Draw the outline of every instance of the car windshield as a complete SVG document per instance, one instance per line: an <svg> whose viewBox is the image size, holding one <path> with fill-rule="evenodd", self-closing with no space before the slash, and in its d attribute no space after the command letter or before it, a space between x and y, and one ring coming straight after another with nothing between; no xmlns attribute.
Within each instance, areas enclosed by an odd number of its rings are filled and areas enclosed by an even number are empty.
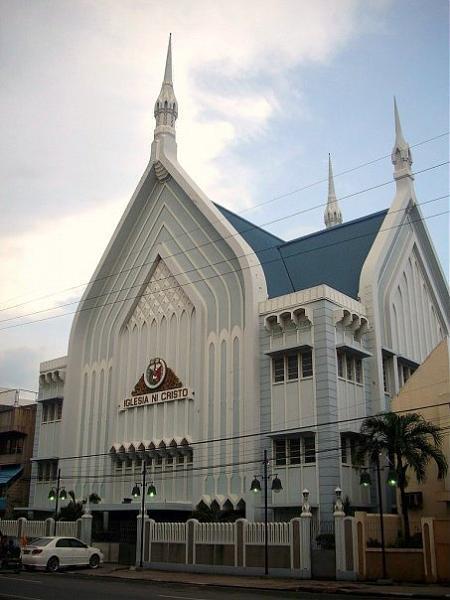
<svg viewBox="0 0 450 600"><path fill-rule="evenodd" d="M34 538L36 539L32 539L29 543L29 545L38 546L45 546L49 544L52 540L52 538Z"/></svg>

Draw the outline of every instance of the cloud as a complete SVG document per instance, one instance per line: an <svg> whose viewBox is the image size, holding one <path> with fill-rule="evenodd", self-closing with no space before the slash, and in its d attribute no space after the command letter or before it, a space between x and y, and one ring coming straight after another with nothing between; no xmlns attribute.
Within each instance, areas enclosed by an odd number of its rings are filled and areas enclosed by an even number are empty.
<svg viewBox="0 0 450 600"><path fill-rule="evenodd" d="M0 386L6 388L23 388L36 391L39 372L39 355L42 349L29 347L18 347L16 348L10 348L4 351L0 351Z"/></svg>

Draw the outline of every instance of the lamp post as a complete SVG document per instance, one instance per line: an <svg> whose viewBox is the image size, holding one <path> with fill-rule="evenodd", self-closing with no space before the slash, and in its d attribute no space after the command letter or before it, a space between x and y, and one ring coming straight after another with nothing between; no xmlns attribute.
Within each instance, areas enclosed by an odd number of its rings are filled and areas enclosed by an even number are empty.
<svg viewBox="0 0 450 600"><path fill-rule="evenodd" d="M384 518L382 493L381 482L381 471L379 457L380 452L377 452L375 456L375 462L377 477L378 499L380 519L381 548L382 552L382 577L385 581L387 578L387 573L385 543ZM387 484L392 487L397 486L397 480L395 471L391 466L388 473ZM371 479L370 475L366 470L361 474L360 483L363 487L369 487L371 484Z"/></svg>
<svg viewBox="0 0 450 600"><path fill-rule="evenodd" d="M141 514L140 539L140 562L139 564L140 568L143 568L144 536L144 531L145 501L146 479L146 463L143 459L142 477L142 481ZM152 481L148 488L147 493L148 496L153 497L157 494L155 486ZM132 490L132 496L137 499L141 494L138 483L136 483Z"/></svg>
<svg viewBox="0 0 450 600"><path fill-rule="evenodd" d="M268 553L268 479L273 476L268 474L268 465L267 450L264 450L263 467L264 493L264 530L265 534L264 539L264 561L265 575L268 575L268 564L269 560ZM271 490L278 494L282 489L282 484L276 473L272 482ZM250 491L257 493L261 492L261 485L256 475L255 475L250 487Z"/></svg>
<svg viewBox="0 0 450 600"><path fill-rule="evenodd" d="M58 513L59 505L59 499L66 500L67 496L65 488L60 489L61 474L61 470L59 468L57 474L57 479L56 492L54 488L52 488L49 493L48 498L51 501L55 500L55 505L54 518L56 519Z"/></svg>

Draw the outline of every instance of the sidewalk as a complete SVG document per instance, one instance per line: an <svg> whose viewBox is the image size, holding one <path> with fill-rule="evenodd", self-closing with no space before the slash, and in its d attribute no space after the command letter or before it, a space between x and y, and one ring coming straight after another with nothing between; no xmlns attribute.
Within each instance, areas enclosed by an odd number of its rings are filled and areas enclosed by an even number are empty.
<svg viewBox="0 0 450 600"><path fill-rule="evenodd" d="M250 577L223 575L202 574L196 573L149 570L136 570L127 566L106 564L100 569L80 572L80 575L91 577L102 577L133 581L148 581L223 587L288 591L296 592L297 591L323 593L343 593L351 595L394 597L423 598L450 598L450 586L445 586L432 584L416 585L412 584L400 585L382 585L369 583L286 579L263 577Z"/></svg>

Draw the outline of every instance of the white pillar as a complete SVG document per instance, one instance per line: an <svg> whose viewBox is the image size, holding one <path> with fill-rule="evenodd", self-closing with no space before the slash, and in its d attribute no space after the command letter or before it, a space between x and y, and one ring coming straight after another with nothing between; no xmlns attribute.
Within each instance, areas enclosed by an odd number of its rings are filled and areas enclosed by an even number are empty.
<svg viewBox="0 0 450 600"><path fill-rule="evenodd" d="M311 523L312 515L309 503L309 491L305 488L302 493L303 497L302 511L300 518L300 578L305 579L311 579Z"/></svg>
<svg viewBox="0 0 450 600"><path fill-rule="evenodd" d="M81 528L80 537L83 542L89 545L91 544L92 534L92 522L93 518L91 514L84 513L81 518Z"/></svg>

